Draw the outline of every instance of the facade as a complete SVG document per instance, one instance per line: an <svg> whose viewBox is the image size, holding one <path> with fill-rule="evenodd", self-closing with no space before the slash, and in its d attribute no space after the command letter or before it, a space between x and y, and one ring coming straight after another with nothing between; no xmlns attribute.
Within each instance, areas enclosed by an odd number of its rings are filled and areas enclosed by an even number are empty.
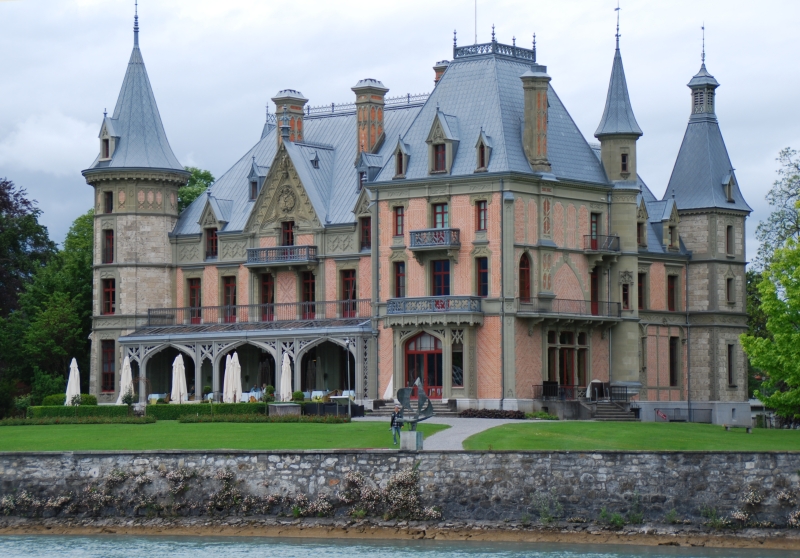
<svg viewBox="0 0 800 558"><path fill-rule="evenodd" d="M244 389L274 383L285 354L293 367L293 389L305 391L353 390L359 400L387 399L419 378L427 395L461 408L532 409L600 398L639 403L647 420L694 406L719 423L747 415L745 360L737 339L746 330L744 227L750 209L743 199L713 111L717 82L704 67L690 80L691 117L664 198L657 199L638 174L636 148L642 133L633 112L617 41L605 109L591 145L573 122L533 50L496 43L453 48L453 59L434 65L435 86L429 95L387 96L389 89L376 79L364 79L353 87L353 103L312 107L298 90L280 90L258 142L181 215L177 215L177 188L188 180L167 142L138 47L138 24L134 50L114 115L103 120L99 157L83 175L96 192L95 307L91 388L103 402L115 400L123 356L131 357L141 394L169 392L172 358L184 355L190 389L198 399L206 387L220 393L225 356L236 350L242 363Z"/></svg>

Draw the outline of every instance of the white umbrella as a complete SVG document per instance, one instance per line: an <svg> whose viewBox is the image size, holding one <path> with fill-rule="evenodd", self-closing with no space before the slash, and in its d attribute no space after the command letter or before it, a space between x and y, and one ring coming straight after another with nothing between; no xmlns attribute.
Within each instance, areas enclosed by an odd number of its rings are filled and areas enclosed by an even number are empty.
<svg viewBox="0 0 800 558"><path fill-rule="evenodd" d="M185 369L182 354L178 354L173 363L172 389L170 397L171 401L183 402L188 401L188 393L185 375Z"/></svg>
<svg viewBox="0 0 800 558"><path fill-rule="evenodd" d="M232 378L231 393L233 402L241 402L242 396L241 367L238 356L238 353L234 352L231 363L232 365Z"/></svg>
<svg viewBox="0 0 800 558"><path fill-rule="evenodd" d="M394 375L390 376L389 382L385 391L383 395L383 399L385 400L389 400L393 399L394 395L393 384L393 376Z"/></svg>
<svg viewBox="0 0 800 558"><path fill-rule="evenodd" d="M231 403L232 401L231 391L232 379L232 371L231 356L230 354L226 356L225 372L224 374L222 394L224 404L225 403Z"/></svg>
<svg viewBox="0 0 800 558"><path fill-rule="evenodd" d="M288 353L284 353L282 365L280 388L280 399L283 401L290 401L292 397L292 384L290 359Z"/></svg>
<svg viewBox="0 0 800 558"><path fill-rule="evenodd" d="M65 406L71 405L72 399L76 396L80 396L80 379L78 367L76 359L73 358L70 365L70 371L66 391Z"/></svg>
<svg viewBox="0 0 800 558"><path fill-rule="evenodd" d="M134 389L132 378L132 375L129 357L127 355L124 360L120 380L120 388L118 398L116 402L117 405L123 405L123 397L129 392L133 393Z"/></svg>

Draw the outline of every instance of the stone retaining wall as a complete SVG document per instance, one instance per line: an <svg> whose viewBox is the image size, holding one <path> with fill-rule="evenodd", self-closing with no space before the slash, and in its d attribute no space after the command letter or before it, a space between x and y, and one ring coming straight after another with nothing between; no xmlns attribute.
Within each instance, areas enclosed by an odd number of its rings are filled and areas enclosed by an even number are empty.
<svg viewBox="0 0 800 558"><path fill-rule="evenodd" d="M566 518L581 517L589 521L598 519L604 511L630 516L637 500L645 521L661 521L672 508L679 518L690 518L696 523L701 521L701 509L716 510L718 517L730 517L739 510L747 510L752 520L786 525L790 513L797 509L795 501L799 485L800 453L620 452L430 452L408 453L378 450L370 451L165 451L127 452L0 453L0 493L9 515L25 515L23 499L37 498L42 505L37 513L55 515L81 512L64 505L44 505L70 494L95 497L104 491L119 499L116 508L98 498L97 515L144 514L167 508L172 513L194 515L213 513L246 515L249 507L238 504L222 510L204 504L234 485L241 495L273 501L283 497L284 507L273 507L271 513L287 509L285 503L302 493L312 502L323 494L334 507L333 513L346 514L353 506L340 500L346 474L359 471L373 488L385 488L394 474L418 466L422 505L439 507L445 520L517 520L528 517L534 522L543 512ZM751 490L761 502L747 506L742 498ZM15 510L7 508L11 497L21 503ZM232 481L225 486L224 471ZM140 504L132 511L134 499Z"/></svg>

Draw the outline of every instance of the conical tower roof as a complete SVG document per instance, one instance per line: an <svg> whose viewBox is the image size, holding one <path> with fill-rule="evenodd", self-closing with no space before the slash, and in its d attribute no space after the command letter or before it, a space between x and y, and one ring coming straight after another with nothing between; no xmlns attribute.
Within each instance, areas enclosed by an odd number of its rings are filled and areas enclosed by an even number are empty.
<svg viewBox="0 0 800 558"><path fill-rule="evenodd" d="M89 169L122 168L184 170L170 147L161 119L139 46L138 37L138 15L134 28L134 45L120 93L112 116L103 120L109 135L116 138L115 147L109 160L101 160L99 155Z"/></svg>
<svg viewBox="0 0 800 558"><path fill-rule="evenodd" d="M604 112L599 125L595 133L595 137L614 135L634 135L639 136L644 135L635 118L630 100L620 51L618 44L614 57L611 75Z"/></svg>

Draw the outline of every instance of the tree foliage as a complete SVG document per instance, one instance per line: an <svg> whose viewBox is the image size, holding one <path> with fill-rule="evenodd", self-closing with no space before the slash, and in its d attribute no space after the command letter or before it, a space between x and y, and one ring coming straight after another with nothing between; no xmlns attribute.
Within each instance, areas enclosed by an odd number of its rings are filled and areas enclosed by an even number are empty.
<svg viewBox="0 0 800 558"><path fill-rule="evenodd" d="M800 416L800 246L794 239L789 239L784 248L778 248L772 255L769 267L763 271L763 277L757 288L760 298L760 310L766 318L766 331L761 336L756 329L740 337L741 343L753 366L767 375L761 387L754 392L756 396L781 416L790 417Z"/></svg>
<svg viewBox="0 0 800 558"><path fill-rule="evenodd" d="M17 309L19 296L25 285L33 276L51 257L55 251L55 245L49 238L47 228L38 222L41 211L36 206L34 201L27 198L26 191L5 178L0 178L0 317L7 317L12 310Z"/></svg>
<svg viewBox="0 0 800 558"><path fill-rule="evenodd" d="M756 227L756 238L761 243L754 262L758 267L768 266L774 250L783 246L787 239L800 237L800 214L797 209L800 202L800 157L797 150L786 148L781 150L777 159L781 166L777 172L779 177L766 195L766 200L773 209L769 216Z"/></svg>
<svg viewBox="0 0 800 558"><path fill-rule="evenodd" d="M192 173L187 184L179 189L178 194L178 208L180 213L202 194L206 191L209 186L216 180L210 171L200 169L196 167L187 167L184 169Z"/></svg>
<svg viewBox="0 0 800 558"><path fill-rule="evenodd" d="M748 335L761 338L769 338L770 335L767 329L767 317L761 305L761 294L759 291L758 286L764 278L760 271L748 270L746 273L746 285L748 325ZM762 371L752 365L752 362L748 358L748 397L755 397L755 391L760 387L763 374Z"/></svg>

